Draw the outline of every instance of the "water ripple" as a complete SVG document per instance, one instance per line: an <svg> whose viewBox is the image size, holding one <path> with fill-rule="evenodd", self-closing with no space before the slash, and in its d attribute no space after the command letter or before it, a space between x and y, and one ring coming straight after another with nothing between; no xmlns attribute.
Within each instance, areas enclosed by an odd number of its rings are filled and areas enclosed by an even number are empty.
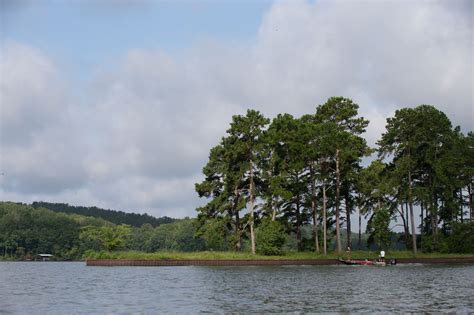
<svg viewBox="0 0 474 315"><path fill-rule="evenodd" d="M193 267L86 267L84 263L42 263L2 262L0 266L0 314L21 313L74 314L97 313L142 313L146 314L163 313L171 314L194 313L325 313L448 312L470 313L474 311L474 265L455 266L445 265L403 265L390 267L330 266Z"/></svg>

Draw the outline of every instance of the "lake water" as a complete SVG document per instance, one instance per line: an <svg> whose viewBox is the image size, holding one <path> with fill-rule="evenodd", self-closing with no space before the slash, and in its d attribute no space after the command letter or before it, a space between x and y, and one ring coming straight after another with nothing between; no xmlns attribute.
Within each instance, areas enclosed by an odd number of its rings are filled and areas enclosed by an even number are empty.
<svg viewBox="0 0 474 315"><path fill-rule="evenodd" d="M244 313L357 312L474 312L474 265L400 265L387 267L347 266L213 267L89 267L80 262L0 262L0 313L49 313L53 314L98 313Z"/></svg>

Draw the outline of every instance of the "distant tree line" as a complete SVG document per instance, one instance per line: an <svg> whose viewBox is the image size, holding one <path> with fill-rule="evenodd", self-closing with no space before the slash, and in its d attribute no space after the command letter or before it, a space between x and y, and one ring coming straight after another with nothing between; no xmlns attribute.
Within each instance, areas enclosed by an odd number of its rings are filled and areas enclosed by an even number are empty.
<svg viewBox="0 0 474 315"><path fill-rule="evenodd" d="M144 224L149 224L156 227L162 224L172 223L175 220L166 216L157 218L147 214L129 213L121 211L111 210L94 207L72 206L66 203L52 203L39 201L41 202L32 202L32 208L42 208L51 210L57 212L76 214L93 217L101 218L115 224L127 224L138 228Z"/></svg>
<svg viewBox="0 0 474 315"><path fill-rule="evenodd" d="M396 220L403 228L402 242L416 254L420 245L424 251L454 251L450 241L460 234L473 238L472 180L474 175L474 133L463 134L458 126L454 128L445 114L431 105L399 109L387 121L386 128L375 148L370 148L362 136L370 122L358 114L358 105L348 98L332 97L323 104L316 107L315 112L298 118L288 114L280 114L271 121L256 110L248 110L245 115L235 115L226 134L217 145L210 150L209 159L203 170L205 179L195 185L198 195L209 200L207 204L198 208L197 233L218 247L241 250L243 240L249 239L252 253L279 253L286 237L295 234L298 250L310 250L327 254L329 242L334 239L337 252L343 252L341 233L344 226L347 234L345 247L352 248L351 213L358 213L359 228L359 246L361 241L361 216L368 218L367 232L371 235L369 240L384 249L391 245L390 221ZM414 206L421 210L421 225L415 227ZM367 168L361 165L362 158L377 155ZM305 238L301 231L309 225L312 230L311 238ZM461 245L456 251L473 251ZM421 234L416 234L417 227Z"/></svg>
<svg viewBox="0 0 474 315"><path fill-rule="evenodd" d="M103 219L58 213L42 208L35 209L27 205L5 202L0 202L0 255L4 257L9 257L18 258L25 257L34 258L35 254L46 253L53 254L61 259L72 259L80 256L80 253L85 250L79 240L80 231L83 226L98 226L113 225Z"/></svg>
<svg viewBox="0 0 474 315"><path fill-rule="evenodd" d="M154 228L151 223L146 223L139 227L132 226L120 221L115 224L105 219L71 213L57 212L47 209L19 203L0 202L0 259L34 259L36 255L42 253L53 254L55 259L63 260L80 259L87 250L101 251L131 250L151 252L162 250L185 251L197 251L207 249L204 238L195 237L196 231L194 219L171 219L172 223L161 224Z"/></svg>

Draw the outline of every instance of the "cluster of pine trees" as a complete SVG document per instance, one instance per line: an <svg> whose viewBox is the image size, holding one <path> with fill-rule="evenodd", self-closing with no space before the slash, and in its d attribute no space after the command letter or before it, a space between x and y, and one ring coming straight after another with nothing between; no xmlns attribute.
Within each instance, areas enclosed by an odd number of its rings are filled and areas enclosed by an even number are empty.
<svg viewBox="0 0 474 315"><path fill-rule="evenodd" d="M349 99L341 97L331 97L326 103L316 107L315 113L296 118L289 114L280 114L271 121L256 110L248 110L246 115L235 115L226 134L217 146L211 149L208 162L202 170L206 178L195 187L200 197L208 198L209 202L198 209L198 234L207 239L224 240L238 252L245 238L249 239L252 253L260 252L277 253L283 243L284 234L295 233L298 249L327 253L330 240L334 237L337 251L342 252L341 229L345 226L347 246L352 248L351 232L351 214L358 211L360 236L361 216L368 218L367 230L376 244L386 249L390 242L390 222L397 219L403 227L406 246L416 252L420 245L427 251L440 251L455 229L466 229L461 223L473 218L472 200L472 180L474 173L474 133L462 134L459 127L454 128L446 115L432 106L425 105L397 110L394 116L387 119L386 130L377 143L377 148L370 148L362 135L370 122L358 114L359 106ZM310 225L313 231L311 240L302 238L302 229ZM415 207L421 214L421 225L415 226ZM363 157L372 158L372 163L364 168L362 164Z"/></svg>

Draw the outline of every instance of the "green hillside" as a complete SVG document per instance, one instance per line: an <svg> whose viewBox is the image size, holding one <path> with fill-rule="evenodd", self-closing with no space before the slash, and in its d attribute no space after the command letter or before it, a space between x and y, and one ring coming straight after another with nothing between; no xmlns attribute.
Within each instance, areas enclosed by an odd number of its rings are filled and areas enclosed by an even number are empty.
<svg viewBox="0 0 474 315"><path fill-rule="evenodd" d="M154 227L158 226L162 224L172 223L175 220L166 216L157 218L147 214L128 213L121 211L111 210L94 207L73 206L66 203L52 203L39 201L41 202L32 202L32 208L45 208L56 212L60 212L100 218L111 222L115 224L127 224L132 226L139 227L145 224L150 224Z"/></svg>
<svg viewBox="0 0 474 315"><path fill-rule="evenodd" d="M77 257L85 248L81 248L82 245L79 240L81 228L85 226L93 226L97 227L106 226L112 226L113 224L100 218L89 217L73 214L58 213L44 208L34 208L28 205L8 202L0 202L0 254L4 257L19 257L32 258L35 254L44 253L49 253L60 259L72 259Z"/></svg>
<svg viewBox="0 0 474 315"><path fill-rule="evenodd" d="M55 211L39 206L39 202L31 205L9 202L0 202L0 260L12 260L33 259L38 254L43 253L52 254L55 260L62 260L81 259L86 251L115 250L136 250L150 252L163 250L182 251L197 251L206 249L204 239L195 236L196 230L194 224L194 219L179 219L161 220L148 216L161 224L155 227L149 222L145 223L138 227L122 223L130 223L134 221L125 219L138 218L134 216L125 216L116 215L114 223L99 217L86 216L71 212L69 213L60 212L58 207ZM104 214L108 210L101 210L98 214ZM73 210L82 207L71 207L68 209ZM113 214L120 213L114 210Z"/></svg>

